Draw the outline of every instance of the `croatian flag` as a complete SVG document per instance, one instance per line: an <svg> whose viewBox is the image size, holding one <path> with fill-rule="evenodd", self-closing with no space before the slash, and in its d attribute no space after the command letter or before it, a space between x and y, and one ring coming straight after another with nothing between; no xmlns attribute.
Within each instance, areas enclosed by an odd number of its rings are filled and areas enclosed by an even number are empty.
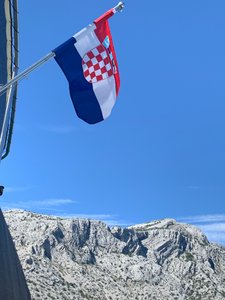
<svg viewBox="0 0 225 300"><path fill-rule="evenodd" d="M108 22L108 19L115 14L116 10L115 9L111 9L88 26L61 45L52 51L55 53L55 59L64 73L69 83L70 94L76 112L79 118L90 124L95 124L107 118L110 114L115 103L119 90L120 84L120 80L117 62L113 43Z"/></svg>

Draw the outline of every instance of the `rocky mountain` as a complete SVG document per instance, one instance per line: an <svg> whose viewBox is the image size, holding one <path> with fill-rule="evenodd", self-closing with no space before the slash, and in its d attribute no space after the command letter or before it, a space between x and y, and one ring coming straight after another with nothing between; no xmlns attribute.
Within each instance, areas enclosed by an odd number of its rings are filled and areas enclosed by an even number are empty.
<svg viewBox="0 0 225 300"><path fill-rule="evenodd" d="M220 300L225 299L225 247L210 243L200 230L190 225L180 224L172 219L167 219L134 226L127 228L114 227L110 228L103 222L86 219L65 219L18 210L4 212L4 215L15 243L25 274L30 291L34 300L49 300L53 299L62 300L145 300L212 300Z"/></svg>

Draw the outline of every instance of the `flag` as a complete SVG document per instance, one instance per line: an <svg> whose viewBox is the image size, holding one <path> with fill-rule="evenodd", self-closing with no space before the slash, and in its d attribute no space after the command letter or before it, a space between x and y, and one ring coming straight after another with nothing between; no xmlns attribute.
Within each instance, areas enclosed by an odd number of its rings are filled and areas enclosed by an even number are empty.
<svg viewBox="0 0 225 300"><path fill-rule="evenodd" d="M115 9L111 9L88 26L76 34L60 46L53 50L55 54L55 59L58 64L64 73L69 83L70 95L76 112L79 118L90 124L95 124L105 119L109 116L116 101L120 86L120 80L117 61L112 38L108 21L109 18L115 14Z"/></svg>

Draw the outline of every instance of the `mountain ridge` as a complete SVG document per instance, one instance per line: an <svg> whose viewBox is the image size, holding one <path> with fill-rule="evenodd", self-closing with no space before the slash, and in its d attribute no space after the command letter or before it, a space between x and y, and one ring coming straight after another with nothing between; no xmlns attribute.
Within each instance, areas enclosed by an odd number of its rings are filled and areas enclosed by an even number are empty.
<svg viewBox="0 0 225 300"><path fill-rule="evenodd" d="M165 219L131 226L124 228L118 226L110 227L100 221L85 219L66 219L53 216L43 215L21 210L4 211L4 215L15 243L24 271L30 291L34 300L45 299L62 299L70 300L93 299L108 300L165 299L186 300L213 299L220 300L225 299L225 247L210 243L201 230L191 225L180 223L173 219Z"/></svg>

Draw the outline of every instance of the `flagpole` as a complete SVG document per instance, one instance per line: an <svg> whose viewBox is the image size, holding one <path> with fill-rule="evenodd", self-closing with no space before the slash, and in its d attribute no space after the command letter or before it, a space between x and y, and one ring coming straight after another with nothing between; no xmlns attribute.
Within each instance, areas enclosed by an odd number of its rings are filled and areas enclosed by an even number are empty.
<svg viewBox="0 0 225 300"><path fill-rule="evenodd" d="M0 95L1 95L11 86L15 83L22 79L23 79L28 76L27 75L40 66L55 56L55 53L53 52L51 52L26 69L9 81L4 85L0 89Z"/></svg>
<svg viewBox="0 0 225 300"><path fill-rule="evenodd" d="M115 13L118 12L122 12L122 11L125 6L125 4L123 2L119 2L113 9Z"/></svg>

